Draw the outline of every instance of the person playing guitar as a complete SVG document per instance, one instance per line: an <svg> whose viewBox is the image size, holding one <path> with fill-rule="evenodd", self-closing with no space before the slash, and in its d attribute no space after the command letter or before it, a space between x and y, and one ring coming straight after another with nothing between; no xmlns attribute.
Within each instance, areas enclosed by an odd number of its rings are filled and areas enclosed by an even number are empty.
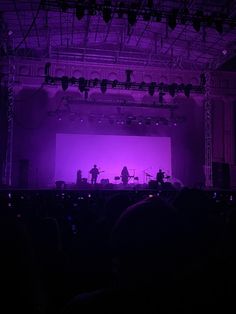
<svg viewBox="0 0 236 314"><path fill-rule="evenodd" d="M89 172L91 175L91 184L96 184L97 182L98 175L102 172L105 172L103 171L99 171L96 165L94 165L94 166Z"/></svg>

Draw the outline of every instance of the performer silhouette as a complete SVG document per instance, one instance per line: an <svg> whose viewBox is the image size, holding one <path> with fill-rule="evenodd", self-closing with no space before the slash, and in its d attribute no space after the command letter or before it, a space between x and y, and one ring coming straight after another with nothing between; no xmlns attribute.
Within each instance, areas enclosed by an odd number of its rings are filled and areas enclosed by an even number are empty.
<svg viewBox="0 0 236 314"><path fill-rule="evenodd" d="M95 166L91 169L89 173L90 173L92 177L91 178L91 182L92 184L96 184L97 183L97 179L99 172L99 171L96 165L93 165Z"/></svg>
<svg viewBox="0 0 236 314"><path fill-rule="evenodd" d="M161 169L160 168L156 175L156 178L157 184L163 186L164 184L164 179L163 181L165 172L161 171L163 170Z"/></svg>
<svg viewBox="0 0 236 314"><path fill-rule="evenodd" d="M129 175L130 177L128 170L126 166L124 166L121 172L121 179L124 185L127 185L128 183Z"/></svg>

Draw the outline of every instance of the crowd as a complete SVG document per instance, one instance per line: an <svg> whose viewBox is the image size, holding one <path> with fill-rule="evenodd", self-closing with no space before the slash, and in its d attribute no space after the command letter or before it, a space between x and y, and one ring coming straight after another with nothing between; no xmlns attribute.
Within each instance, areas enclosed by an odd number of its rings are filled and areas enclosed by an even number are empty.
<svg viewBox="0 0 236 314"><path fill-rule="evenodd" d="M236 216L234 196L227 192L219 194L193 189L184 188L179 191L131 191L5 191L0 191L1 216L0 225L1 265L1 306L5 313L20 312L34 314L116 313L198 313L204 311L211 313L219 310L224 313L231 312L234 306L235 278L234 274L236 233L235 228Z"/></svg>

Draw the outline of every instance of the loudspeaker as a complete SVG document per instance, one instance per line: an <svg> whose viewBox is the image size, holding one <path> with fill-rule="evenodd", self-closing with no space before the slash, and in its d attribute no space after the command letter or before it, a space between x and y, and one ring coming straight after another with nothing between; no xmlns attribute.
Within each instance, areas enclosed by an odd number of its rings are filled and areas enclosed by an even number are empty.
<svg viewBox="0 0 236 314"><path fill-rule="evenodd" d="M157 189L158 188L158 184L156 180L150 180L148 183L148 188L151 189Z"/></svg>
<svg viewBox="0 0 236 314"><path fill-rule="evenodd" d="M29 160L27 159L23 159L19 160L18 178L18 187L22 188L26 188L28 187L29 175Z"/></svg>
<svg viewBox="0 0 236 314"><path fill-rule="evenodd" d="M230 168L228 163L213 162L212 165L212 171L213 187L217 188L228 189L230 188Z"/></svg>
<svg viewBox="0 0 236 314"><path fill-rule="evenodd" d="M65 189L65 181L59 180L55 182L56 188L56 189L61 190Z"/></svg>

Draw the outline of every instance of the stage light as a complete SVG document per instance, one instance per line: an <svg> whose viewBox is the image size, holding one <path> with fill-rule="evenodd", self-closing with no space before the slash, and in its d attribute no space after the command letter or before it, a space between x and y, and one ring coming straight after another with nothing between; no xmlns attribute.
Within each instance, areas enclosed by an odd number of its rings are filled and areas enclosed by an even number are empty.
<svg viewBox="0 0 236 314"><path fill-rule="evenodd" d="M119 4L118 15L119 18L122 18L124 13L124 9L125 5L124 2L120 2Z"/></svg>
<svg viewBox="0 0 236 314"><path fill-rule="evenodd" d="M200 31L202 19L203 17L203 12L199 10L195 13L195 17L194 15L192 23L194 29L198 32Z"/></svg>
<svg viewBox="0 0 236 314"><path fill-rule="evenodd" d="M218 33L221 34L223 33L223 19L221 18L219 18L214 21L215 22L215 26Z"/></svg>
<svg viewBox="0 0 236 314"><path fill-rule="evenodd" d="M61 83L63 91L66 91L68 88L69 82L69 78L67 76L63 76L61 79Z"/></svg>
<svg viewBox="0 0 236 314"><path fill-rule="evenodd" d="M187 84L184 88L184 93L186 97L189 97L190 95L190 93L192 89L192 84Z"/></svg>
<svg viewBox="0 0 236 314"><path fill-rule="evenodd" d="M173 30L175 29L176 25L177 13L179 12L175 9L173 9L171 13L168 17L168 26Z"/></svg>
<svg viewBox="0 0 236 314"><path fill-rule="evenodd" d="M84 92L86 87L86 81L84 77L80 77L79 80L79 88L80 92Z"/></svg>
<svg viewBox="0 0 236 314"><path fill-rule="evenodd" d="M180 22L181 20L181 24L185 25L188 19L189 12L188 8L184 8L181 13L181 17Z"/></svg>
<svg viewBox="0 0 236 314"><path fill-rule="evenodd" d="M96 77L93 81L93 87L96 87L98 85L99 81Z"/></svg>
<svg viewBox="0 0 236 314"><path fill-rule="evenodd" d="M46 77L50 76L49 72L50 66L51 68L51 64L52 63L48 62L45 64L44 73Z"/></svg>
<svg viewBox="0 0 236 314"><path fill-rule="evenodd" d="M84 13L85 9L84 10L84 5L80 3L80 5L79 3L76 7L76 16L78 20L80 20L84 17Z"/></svg>
<svg viewBox="0 0 236 314"><path fill-rule="evenodd" d="M145 88L146 83L143 81L142 81L139 86L139 90L144 90Z"/></svg>
<svg viewBox="0 0 236 314"><path fill-rule="evenodd" d="M212 26L213 22L213 17L211 16L207 16L206 18L205 16L207 26L210 27Z"/></svg>
<svg viewBox="0 0 236 314"><path fill-rule="evenodd" d="M92 16L96 15L96 0L89 0L89 5L88 14Z"/></svg>
<svg viewBox="0 0 236 314"><path fill-rule="evenodd" d="M143 14L143 20L146 21L150 21L151 19L151 14L147 12Z"/></svg>
<svg viewBox="0 0 236 314"><path fill-rule="evenodd" d="M161 22L162 18L162 12L158 11L155 16L156 18L156 22Z"/></svg>
<svg viewBox="0 0 236 314"><path fill-rule="evenodd" d="M102 93L104 94L106 92L107 88L107 81L108 80L104 79L101 81L101 85L100 88Z"/></svg>
<svg viewBox="0 0 236 314"><path fill-rule="evenodd" d="M174 84L169 85L168 90L170 95L173 97L175 96L177 88L177 84L176 83L172 83Z"/></svg>
<svg viewBox="0 0 236 314"><path fill-rule="evenodd" d="M160 91L159 94L159 103L162 104L163 104L163 102L164 98L162 97L166 94L164 92Z"/></svg>
<svg viewBox="0 0 236 314"><path fill-rule="evenodd" d="M126 82L131 82L131 75L133 71L132 70L128 70L127 68L126 73Z"/></svg>
<svg viewBox="0 0 236 314"><path fill-rule="evenodd" d="M152 82L149 86L148 91L150 96L153 96L155 92L156 83L154 82Z"/></svg>
<svg viewBox="0 0 236 314"><path fill-rule="evenodd" d="M132 3L128 12L128 22L132 27L137 21L137 12L136 12L138 8L136 3Z"/></svg>
<svg viewBox="0 0 236 314"><path fill-rule="evenodd" d="M105 1L104 2L104 6L102 14L103 12L103 20L106 22L104 23L108 23L111 19L112 14L111 5L111 1L109 0Z"/></svg>
<svg viewBox="0 0 236 314"><path fill-rule="evenodd" d="M118 82L118 80L113 80L112 84L112 88L115 88L117 86Z"/></svg>
<svg viewBox="0 0 236 314"><path fill-rule="evenodd" d="M67 3L66 2L68 1L64 0L59 0L59 6L63 12L67 12L66 11L68 7Z"/></svg>

